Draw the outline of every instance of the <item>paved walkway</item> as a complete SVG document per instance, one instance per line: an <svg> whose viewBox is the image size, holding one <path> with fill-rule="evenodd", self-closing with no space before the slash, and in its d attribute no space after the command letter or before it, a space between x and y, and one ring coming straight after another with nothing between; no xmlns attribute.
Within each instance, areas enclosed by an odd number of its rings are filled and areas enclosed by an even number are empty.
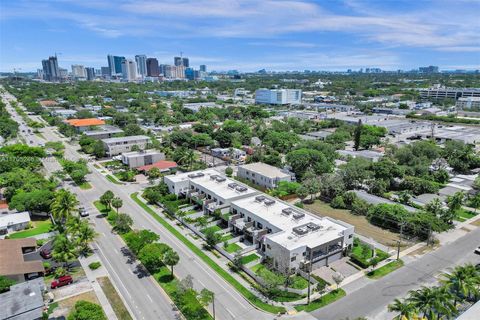
<svg viewBox="0 0 480 320"><path fill-rule="evenodd" d="M96 254L92 254L92 255L86 258L78 258L94 291L106 315L109 320L118 320L111 305L101 287L97 280L98 277L108 276L106 269L102 266L95 270L91 270L88 265L93 262L100 261Z"/></svg>

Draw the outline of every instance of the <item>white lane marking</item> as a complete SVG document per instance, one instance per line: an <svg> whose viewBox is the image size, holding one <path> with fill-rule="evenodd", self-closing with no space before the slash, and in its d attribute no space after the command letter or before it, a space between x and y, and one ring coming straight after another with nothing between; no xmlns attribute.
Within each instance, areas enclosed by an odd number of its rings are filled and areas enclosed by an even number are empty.
<svg viewBox="0 0 480 320"><path fill-rule="evenodd" d="M224 307L227 312L231 315L232 319L235 319L235 316L228 308Z"/></svg>
<svg viewBox="0 0 480 320"><path fill-rule="evenodd" d="M151 302L153 302L153 300L149 294L146 294L146 295Z"/></svg>
<svg viewBox="0 0 480 320"><path fill-rule="evenodd" d="M129 292L125 286L122 282L121 279L117 273L113 268L113 267L106 257L99 245L97 245L99 251L102 255L109 266L110 266L111 270L117 278L120 281L118 281L130 298L131 298L131 296Z"/></svg>

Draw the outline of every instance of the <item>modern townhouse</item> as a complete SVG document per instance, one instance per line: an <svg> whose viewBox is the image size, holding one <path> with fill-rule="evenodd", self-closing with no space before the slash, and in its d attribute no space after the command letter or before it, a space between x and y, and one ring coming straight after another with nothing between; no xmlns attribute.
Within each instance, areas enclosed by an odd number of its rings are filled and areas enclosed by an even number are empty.
<svg viewBox="0 0 480 320"><path fill-rule="evenodd" d="M118 155L124 153L133 151L134 146L138 146L138 150L145 150L147 147L147 145L150 141L150 137L142 135L136 135L138 136L116 137L100 140L103 142L106 152L110 157Z"/></svg>
<svg viewBox="0 0 480 320"><path fill-rule="evenodd" d="M248 181L265 188L270 189L276 188L280 181L292 181L292 175L283 171L276 167L261 162L257 162L239 166L238 169L237 176Z"/></svg>

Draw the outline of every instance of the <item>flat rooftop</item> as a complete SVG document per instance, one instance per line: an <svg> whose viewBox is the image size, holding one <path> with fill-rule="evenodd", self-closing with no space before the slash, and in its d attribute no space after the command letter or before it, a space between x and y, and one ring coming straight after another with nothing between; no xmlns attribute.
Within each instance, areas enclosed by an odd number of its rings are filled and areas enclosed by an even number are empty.
<svg viewBox="0 0 480 320"><path fill-rule="evenodd" d="M258 162L254 163L247 164L240 166L240 167L270 178L283 178L290 177L290 175L282 171L278 168L261 162Z"/></svg>
<svg viewBox="0 0 480 320"><path fill-rule="evenodd" d="M117 127L108 125L102 125L104 126L99 126L96 128L100 130L95 130L85 131L84 134L87 135L91 135L109 133L123 133L123 130Z"/></svg>
<svg viewBox="0 0 480 320"><path fill-rule="evenodd" d="M190 180L192 184L200 186L226 200L235 198L241 195L246 196L256 194L260 192L235 180L229 179L222 175L218 171L211 169L183 173L176 175L167 176L173 183ZM228 186L234 186L231 184L236 184L236 186L245 188L246 190L241 192L234 188ZM203 174L204 175L191 178L193 175Z"/></svg>
<svg viewBox="0 0 480 320"><path fill-rule="evenodd" d="M44 304L42 291L44 290L45 286L42 278L37 278L35 279L17 284L10 287L10 291L0 294L0 319L30 320L33 319L41 318L43 310Z"/></svg>
<svg viewBox="0 0 480 320"><path fill-rule="evenodd" d="M128 141L126 142L141 140L149 140L150 138L150 137L143 135L138 135L134 136L118 137L103 139L102 140L103 142L107 144Z"/></svg>
<svg viewBox="0 0 480 320"><path fill-rule="evenodd" d="M122 156L128 157L133 156L145 156L150 155L163 154L163 153L153 149L149 150L141 151L134 151L122 153Z"/></svg>
<svg viewBox="0 0 480 320"><path fill-rule="evenodd" d="M302 246L315 247L319 245L336 239L343 236L344 231L351 227L344 223L340 223L330 218L315 216L306 211L291 205L278 199L262 194L264 198L275 202L268 205L263 201L258 201L256 196L246 198L234 201L232 204L266 221L282 231L267 235L269 239L280 244L289 249L294 249ZM302 236L294 232L294 228L307 225L312 224L319 226L317 230L308 232ZM302 218L295 219L294 216L297 212ZM283 211L291 211L288 215Z"/></svg>

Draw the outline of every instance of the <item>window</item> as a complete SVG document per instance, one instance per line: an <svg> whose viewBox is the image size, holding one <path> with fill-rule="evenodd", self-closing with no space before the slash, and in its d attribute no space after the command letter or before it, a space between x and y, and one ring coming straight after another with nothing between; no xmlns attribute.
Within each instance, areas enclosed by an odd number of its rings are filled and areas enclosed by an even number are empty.
<svg viewBox="0 0 480 320"><path fill-rule="evenodd" d="M291 257L291 262L294 262L296 260L296 256L292 256L294 257Z"/></svg>
<svg viewBox="0 0 480 320"><path fill-rule="evenodd" d="M247 221L250 222L251 222L251 217L247 217Z"/></svg>
<svg viewBox="0 0 480 320"><path fill-rule="evenodd" d="M264 228L263 227L262 223L257 222L257 227L260 229Z"/></svg>
<svg viewBox="0 0 480 320"><path fill-rule="evenodd" d="M266 245L268 249L271 249L271 246L268 244Z"/></svg>

